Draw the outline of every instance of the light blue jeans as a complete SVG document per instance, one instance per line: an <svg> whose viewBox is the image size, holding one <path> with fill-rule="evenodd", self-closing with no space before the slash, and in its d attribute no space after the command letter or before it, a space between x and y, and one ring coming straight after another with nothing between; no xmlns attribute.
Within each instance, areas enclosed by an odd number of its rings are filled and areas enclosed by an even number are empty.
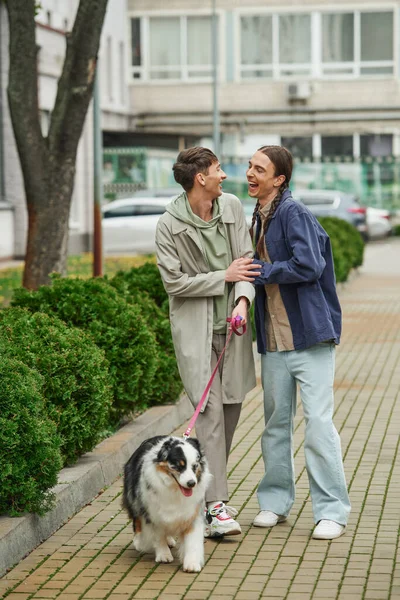
<svg viewBox="0 0 400 600"><path fill-rule="evenodd" d="M346 525L350 509L350 505L344 473L339 435L333 423L333 408L334 404L333 389L335 362L335 345L328 343L321 343L305 350L277 352L268 352L261 356L262 376L264 395L265 428L261 442L265 468L265 473L259 485L257 494L261 510L270 510L279 515L288 516L295 499L295 480L293 454L293 432L296 407L296 384L299 384L305 420L305 461L309 482L315 524L322 519L328 519Z"/></svg>

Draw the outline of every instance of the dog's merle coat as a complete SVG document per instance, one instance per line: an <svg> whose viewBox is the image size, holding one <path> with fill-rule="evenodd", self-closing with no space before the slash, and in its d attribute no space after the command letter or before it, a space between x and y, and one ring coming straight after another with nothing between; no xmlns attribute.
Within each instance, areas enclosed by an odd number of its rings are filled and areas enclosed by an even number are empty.
<svg viewBox="0 0 400 600"><path fill-rule="evenodd" d="M173 558L169 548L175 545L175 536L181 541L180 552L184 570L189 571L200 571L204 561L204 522L203 513L205 493L210 477L206 460L197 439L185 439L169 436L156 436L145 441L134 453L125 466L124 481L123 504L133 522L134 536L134 547L139 551L155 551L156 562L171 562Z"/></svg>

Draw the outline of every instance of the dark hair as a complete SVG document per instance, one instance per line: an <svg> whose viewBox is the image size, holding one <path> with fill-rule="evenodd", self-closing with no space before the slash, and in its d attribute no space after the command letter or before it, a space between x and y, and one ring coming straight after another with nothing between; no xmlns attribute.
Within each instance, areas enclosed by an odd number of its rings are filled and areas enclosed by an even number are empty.
<svg viewBox="0 0 400 600"><path fill-rule="evenodd" d="M181 185L185 191L190 191L194 185L194 179L197 173L202 173L207 174L209 168L213 163L218 162L217 156L209 149L197 146L195 147L189 148L180 152L172 169L174 174L175 181Z"/></svg>
<svg viewBox="0 0 400 600"><path fill-rule="evenodd" d="M267 229L269 223L280 201L282 194L289 186L292 174L293 166L293 158L291 153L284 146L271 145L269 146L261 146L258 150L266 155L274 165L275 173L276 177L283 175L285 176L285 180L279 188L277 195L271 203L271 207L262 232L260 232L260 236L256 248L259 254L263 244L263 236ZM253 239L254 226L258 210L260 205L258 199L253 212L252 223L250 229L250 234Z"/></svg>

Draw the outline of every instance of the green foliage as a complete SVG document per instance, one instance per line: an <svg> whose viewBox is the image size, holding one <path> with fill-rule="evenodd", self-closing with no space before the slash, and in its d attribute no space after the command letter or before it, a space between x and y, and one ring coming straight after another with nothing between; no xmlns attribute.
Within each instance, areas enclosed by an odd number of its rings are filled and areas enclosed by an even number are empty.
<svg viewBox="0 0 400 600"><path fill-rule="evenodd" d="M168 314L168 298L164 290L159 272L155 265L148 264L138 268L134 268L126 272L121 271L108 282L131 304L139 307L149 329L154 333L157 344L157 361L158 365L152 386L152 404L164 404L175 400L183 389L178 370L172 339Z"/></svg>
<svg viewBox="0 0 400 600"><path fill-rule="evenodd" d="M60 441L55 425L46 414L45 403L42 393L43 378L35 371L18 361L0 357L0 482L0 512L15 515L24 510L41 514L51 507L53 496L48 490L57 483L57 475L61 466Z"/></svg>
<svg viewBox="0 0 400 600"><path fill-rule="evenodd" d="M318 219L322 226L328 234L331 240L336 278L337 282L343 282L347 280L350 270L361 266L363 262L364 246L364 242L359 232L350 224L344 220L333 217L322 217Z"/></svg>
<svg viewBox="0 0 400 600"><path fill-rule="evenodd" d="M148 328L139 308L126 302L124 298L106 282L97 278L85 280L80 279L62 278L53 276L51 286L42 286L34 293L21 288L15 292L12 305L25 307L34 312L38 311L55 314L66 323L86 330L98 346L103 349L109 364L110 383L113 389L114 400L112 408L114 421L124 414L145 409L151 399L151 387L157 364L157 351L154 335Z"/></svg>
<svg viewBox="0 0 400 600"><path fill-rule="evenodd" d="M43 377L43 392L46 399L47 413L56 425L62 440L61 450L65 464L73 462L83 453L92 449L99 440L103 430L107 427L112 397L109 382L107 362L102 351L96 346L88 335L76 328L69 327L59 319L39 312L34 314L20 308L9 308L0 311L0 355L19 360L31 368L37 369Z"/></svg>
<svg viewBox="0 0 400 600"><path fill-rule="evenodd" d="M23 265L18 266L5 269L0 269L0 306L8 306L14 290L22 285ZM154 261L154 257L136 255L132 256L115 256L105 257L104 264L104 272L110 277L122 269L129 269L133 267L137 267L149 261ZM68 275L73 277L77 276L85 278L91 277L93 273L93 255L90 253L82 253L84 254L68 256L68 263L67 267Z"/></svg>
<svg viewBox="0 0 400 600"><path fill-rule="evenodd" d="M153 263L148 262L136 268L133 268L128 271L119 271L113 278L113 284L116 288L120 287L119 282L123 279L130 294L146 292L163 312L167 317L169 312L168 296L164 288L160 274L157 265Z"/></svg>
<svg viewBox="0 0 400 600"><path fill-rule="evenodd" d="M392 229L392 235L399 236L400 236L400 224L395 225Z"/></svg>

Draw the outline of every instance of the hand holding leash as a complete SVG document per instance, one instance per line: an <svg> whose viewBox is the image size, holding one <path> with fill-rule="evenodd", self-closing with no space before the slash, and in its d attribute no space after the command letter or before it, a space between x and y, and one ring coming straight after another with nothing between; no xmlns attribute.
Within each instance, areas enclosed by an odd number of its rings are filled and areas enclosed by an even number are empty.
<svg viewBox="0 0 400 600"><path fill-rule="evenodd" d="M243 335L246 331L246 324L241 325L242 317L239 315L232 319L229 316L226 320L230 325L230 329L227 338L226 343L219 357L216 365L213 371L205 389L198 404L186 430L183 436L184 440L188 438L194 426L211 386L223 356L231 338L233 333L239 336ZM244 329L241 333L237 330L240 328Z"/></svg>

